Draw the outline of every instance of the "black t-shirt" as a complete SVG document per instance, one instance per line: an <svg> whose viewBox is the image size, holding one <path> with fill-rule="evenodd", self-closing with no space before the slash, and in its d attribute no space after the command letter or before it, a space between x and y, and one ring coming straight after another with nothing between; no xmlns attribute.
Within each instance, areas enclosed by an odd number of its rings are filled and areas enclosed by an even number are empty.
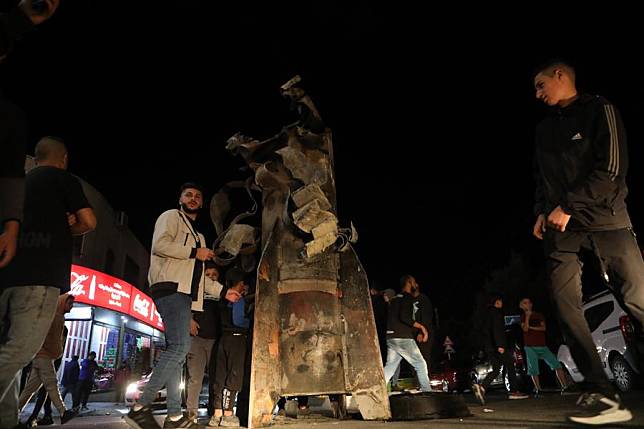
<svg viewBox="0 0 644 429"><path fill-rule="evenodd" d="M4 269L0 270L0 287L5 288L14 286L35 285L58 287L63 292L70 290L70 276L73 246L73 240L68 222L67 213L74 213L81 209L90 207L79 180L65 170L47 166L33 168L26 176L24 212L24 222L22 226L15 259Z"/></svg>
<svg viewBox="0 0 644 429"><path fill-rule="evenodd" d="M414 300L414 305L415 315L414 320L422 324L428 329L432 327L433 323L433 307L431 302L427 295L420 293Z"/></svg>
<svg viewBox="0 0 644 429"><path fill-rule="evenodd" d="M414 299L409 293L400 294L390 301L389 307L387 327L387 338L415 338L414 317Z"/></svg>

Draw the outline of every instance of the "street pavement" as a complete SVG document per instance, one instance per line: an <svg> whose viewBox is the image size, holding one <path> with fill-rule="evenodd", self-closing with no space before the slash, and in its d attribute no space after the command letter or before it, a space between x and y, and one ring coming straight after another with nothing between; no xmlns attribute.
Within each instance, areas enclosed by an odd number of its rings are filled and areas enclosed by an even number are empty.
<svg viewBox="0 0 644 429"><path fill-rule="evenodd" d="M312 415L306 419L294 419L278 417L272 429L302 429L306 428L325 429L391 429L422 428L441 429L464 428L486 429L500 428L578 428L583 426L567 423L564 416L575 409L576 396L562 396L558 393L546 393L537 398L531 398L524 400L507 400L501 391L490 392L485 406L479 405L470 393L464 396L473 416L464 418L416 421L384 422L365 422L358 419L344 420L340 421L329 418L328 401L311 401ZM67 429L95 428L108 429L126 429L127 425L121 421L122 415L127 412L127 408L121 404L96 402L88 404L90 409L65 425ZM615 428L644 428L644 391L637 391L623 395L624 401L634 414L632 422L608 427ZM156 413L156 417L162 427L165 410L160 409ZM23 420L28 415L31 405L23 414ZM206 424L208 419L204 416L199 423Z"/></svg>

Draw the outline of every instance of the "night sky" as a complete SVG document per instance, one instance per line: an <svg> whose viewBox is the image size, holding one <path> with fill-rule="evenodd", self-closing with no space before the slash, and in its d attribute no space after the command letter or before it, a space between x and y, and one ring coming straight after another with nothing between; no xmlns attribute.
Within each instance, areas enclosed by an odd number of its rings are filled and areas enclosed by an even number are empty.
<svg viewBox="0 0 644 429"><path fill-rule="evenodd" d="M456 309L475 294L491 270L505 264L511 249L539 259L539 245L531 236L533 126L547 111L534 100L531 69L549 57L563 56L577 66L580 88L611 99L622 113L629 137L631 167L629 175L631 215L637 230L644 228L642 161L644 157L644 92L641 62L642 25L631 25L625 17L638 15L625 10L564 11L551 4L533 5L535 10L487 9L458 5L449 10L423 10L364 2L265 2L260 6L249 3L186 0L159 2L63 1L55 17L27 37L0 69L3 92L27 112L31 128L31 152L40 135L63 136L70 150L70 170L101 190L115 209L127 211L131 228L148 248L157 214L176 205L179 184L192 179L207 185L208 198L229 180L246 177L239 169L242 163L224 151L225 140L237 131L262 139L270 137L295 118L279 93L279 86L297 73L333 132L339 215L344 226L353 221L361 234L357 249L371 280L380 288L395 286L402 273L413 272L438 303ZM214 239L206 211L202 213L203 229Z"/></svg>

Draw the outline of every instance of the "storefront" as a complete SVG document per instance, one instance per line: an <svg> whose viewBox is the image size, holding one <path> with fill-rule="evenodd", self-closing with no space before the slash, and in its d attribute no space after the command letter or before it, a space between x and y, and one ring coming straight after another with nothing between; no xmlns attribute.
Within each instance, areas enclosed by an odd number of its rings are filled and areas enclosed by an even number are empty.
<svg viewBox="0 0 644 429"><path fill-rule="evenodd" d="M163 324L152 299L130 284L122 280L88 268L72 265L72 281L70 293L76 297L74 308L66 316L68 335L63 356L66 363L76 354L82 360L92 351L96 352L96 361L102 368L101 372L96 378L96 390L108 390L113 388L117 371L126 369L135 378L148 373L151 369L158 353L165 345L163 334Z"/></svg>

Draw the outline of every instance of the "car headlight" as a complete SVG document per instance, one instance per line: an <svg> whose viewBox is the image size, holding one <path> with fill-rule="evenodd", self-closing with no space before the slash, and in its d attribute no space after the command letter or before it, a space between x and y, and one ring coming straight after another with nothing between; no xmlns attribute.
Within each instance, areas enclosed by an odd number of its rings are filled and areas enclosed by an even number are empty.
<svg viewBox="0 0 644 429"><path fill-rule="evenodd" d="M126 394L130 395L135 393L138 391L138 387L137 383L132 383L128 385L126 390Z"/></svg>

